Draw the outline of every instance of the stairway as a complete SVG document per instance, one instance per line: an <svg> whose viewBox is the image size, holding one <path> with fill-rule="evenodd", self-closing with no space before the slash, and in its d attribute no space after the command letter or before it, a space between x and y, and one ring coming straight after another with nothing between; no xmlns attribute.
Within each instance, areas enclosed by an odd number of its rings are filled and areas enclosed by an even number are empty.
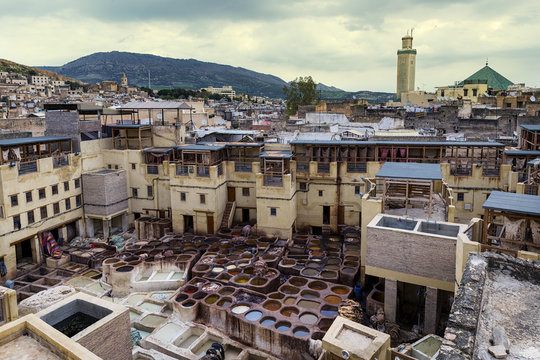
<svg viewBox="0 0 540 360"><path fill-rule="evenodd" d="M234 201L231 201L227 202L226 207L223 214L222 221L220 227L222 229L229 228L232 224L232 219L231 215L233 215L233 211L234 211L236 206Z"/></svg>

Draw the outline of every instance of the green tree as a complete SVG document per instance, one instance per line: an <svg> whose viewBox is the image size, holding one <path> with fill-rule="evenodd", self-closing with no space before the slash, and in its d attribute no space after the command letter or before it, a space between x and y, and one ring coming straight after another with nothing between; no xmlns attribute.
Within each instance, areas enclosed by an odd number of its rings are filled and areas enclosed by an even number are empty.
<svg viewBox="0 0 540 360"><path fill-rule="evenodd" d="M284 85L283 89L287 102L286 113L290 116L296 114L298 106L305 105L311 105L315 103L317 99L316 83L315 83L310 75L306 77L299 77L290 83L288 87Z"/></svg>

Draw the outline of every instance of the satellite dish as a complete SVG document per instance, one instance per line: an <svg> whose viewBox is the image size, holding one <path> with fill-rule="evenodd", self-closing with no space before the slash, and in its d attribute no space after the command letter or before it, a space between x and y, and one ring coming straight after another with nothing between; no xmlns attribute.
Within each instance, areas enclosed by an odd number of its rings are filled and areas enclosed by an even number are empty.
<svg viewBox="0 0 540 360"><path fill-rule="evenodd" d="M484 96L489 96L489 94L486 90L484 93Z"/></svg>
<svg viewBox="0 0 540 360"><path fill-rule="evenodd" d="M530 99L532 102L536 101L536 98L533 96L531 96Z"/></svg>

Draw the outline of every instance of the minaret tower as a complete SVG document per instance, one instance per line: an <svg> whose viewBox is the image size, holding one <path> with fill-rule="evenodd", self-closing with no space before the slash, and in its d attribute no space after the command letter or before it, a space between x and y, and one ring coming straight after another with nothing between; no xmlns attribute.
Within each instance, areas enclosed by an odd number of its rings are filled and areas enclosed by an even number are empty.
<svg viewBox="0 0 540 360"><path fill-rule="evenodd" d="M126 72L124 72L121 79L121 87L123 87L127 88L128 86L128 82L127 77L125 73Z"/></svg>
<svg viewBox="0 0 540 360"><path fill-rule="evenodd" d="M413 39L412 34L413 29L411 29L410 34L408 30L406 36L402 37L402 49L397 51L397 84L396 97L398 101L401 99L401 94L405 92L412 91L415 89L415 77L416 55L416 49L411 48Z"/></svg>

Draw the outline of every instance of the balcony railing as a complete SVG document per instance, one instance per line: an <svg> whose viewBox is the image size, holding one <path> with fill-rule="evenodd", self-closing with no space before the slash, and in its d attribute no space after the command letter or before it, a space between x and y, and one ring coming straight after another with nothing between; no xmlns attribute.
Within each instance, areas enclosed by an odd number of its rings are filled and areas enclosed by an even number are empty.
<svg viewBox="0 0 540 360"><path fill-rule="evenodd" d="M188 176L189 174L189 167L187 166L181 165L177 165L176 168L176 175L181 176Z"/></svg>
<svg viewBox="0 0 540 360"><path fill-rule="evenodd" d="M328 163L318 163L318 173L330 173L330 164Z"/></svg>
<svg viewBox="0 0 540 360"><path fill-rule="evenodd" d="M53 167L56 168L64 167L69 165L69 159L67 155L62 156L54 157L53 158Z"/></svg>
<svg viewBox="0 0 540 360"><path fill-rule="evenodd" d="M147 174L152 175L158 175L159 173L159 165L147 165Z"/></svg>
<svg viewBox="0 0 540 360"><path fill-rule="evenodd" d="M221 163L217 165L217 170L218 176L223 174L223 167L222 163Z"/></svg>
<svg viewBox="0 0 540 360"><path fill-rule="evenodd" d="M498 166L490 166L484 165L483 170L483 176L499 176L500 174L500 167Z"/></svg>
<svg viewBox="0 0 540 360"><path fill-rule="evenodd" d="M235 162L235 172L244 172L248 173L252 172L252 165L251 163L247 163Z"/></svg>
<svg viewBox="0 0 540 360"><path fill-rule="evenodd" d="M297 162L297 172L302 173L308 173L309 171L309 162Z"/></svg>
<svg viewBox="0 0 540 360"><path fill-rule="evenodd" d="M200 177L209 177L209 167L201 166L197 166L197 176Z"/></svg>
<svg viewBox="0 0 540 360"><path fill-rule="evenodd" d="M367 170L367 164L365 163L360 163L348 162L347 165L347 172L352 173L365 173Z"/></svg>
<svg viewBox="0 0 540 360"><path fill-rule="evenodd" d="M22 175L37 172L37 161L28 161L30 162L19 163L19 167L18 171L19 175Z"/></svg>
<svg viewBox="0 0 540 360"><path fill-rule="evenodd" d="M466 166L468 167L455 167L451 168L451 175L456 176L471 176L472 174L472 167L470 166Z"/></svg>
<svg viewBox="0 0 540 360"><path fill-rule="evenodd" d="M281 187L283 186L283 177L281 176L277 176L265 175L264 178L264 183L263 181L264 186Z"/></svg>

